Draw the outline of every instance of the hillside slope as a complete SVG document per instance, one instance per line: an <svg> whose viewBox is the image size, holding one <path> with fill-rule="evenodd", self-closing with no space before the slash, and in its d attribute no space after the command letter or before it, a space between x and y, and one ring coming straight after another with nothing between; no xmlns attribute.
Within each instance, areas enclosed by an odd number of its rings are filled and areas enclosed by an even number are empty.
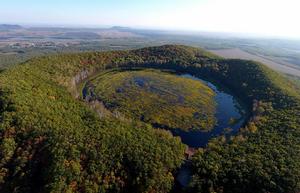
<svg viewBox="0 0 300 193"><path fill-rule="evenodd" d="M249 106L253 108L253 117L239 135L229 140L223 138L214 140L204 149L198 151L193 160L194 173L190 191L205 192L299 192L300 172L300 112L299 91L294 89L294 85L279 74L258 63L250 61L222 59L199 49L182 46L161 46L129 51L71 54L36 58L0 73L0 192L7 192L170 192L174 183L173 174L182 162L185 148L178 138L174 138L166 131L156 130L142 123L121 121L113 118L100 118L82 101L78 100L80 83L89 77L106 69L138 67L170 69L191 74L218 82L227 87Z"/></svg>

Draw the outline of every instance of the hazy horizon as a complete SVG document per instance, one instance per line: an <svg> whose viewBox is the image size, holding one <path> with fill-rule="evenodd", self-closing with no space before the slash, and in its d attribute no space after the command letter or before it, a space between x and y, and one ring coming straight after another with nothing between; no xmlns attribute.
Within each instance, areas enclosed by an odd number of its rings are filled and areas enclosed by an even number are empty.
<svg viewBox="0 0 300 193"><path fill-rule="evenodd" d="M83 0L47 0L43 1L33 0L29 0L25 2L20 0L12 0L2 3L0 10L0 23L37 26L68 27L99 27L122 26L141 29L152 29L176 31L205 32L211 32L241 34L248 36L277 37L300 39L300 28L297 24L300 14L297 10L300 4L295 0L279 0L275 1L267 0L262 1L256 0L196 0L167 0L163 1L155 0L150 1L126 0L113 0L109 1L99 0L92 0L88 2Z"/></svg>

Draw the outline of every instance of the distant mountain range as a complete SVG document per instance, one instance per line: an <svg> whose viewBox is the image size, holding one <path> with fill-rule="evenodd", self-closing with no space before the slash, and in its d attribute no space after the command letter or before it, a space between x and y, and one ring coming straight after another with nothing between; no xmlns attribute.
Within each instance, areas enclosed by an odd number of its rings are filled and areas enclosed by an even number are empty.
<svg viewBox="0 0 300 193"><path fill-rule="evenodd" d="M11 30L22 29L23 27L19 25L15 25L5 24L0 24L0 30Z"/></svg>
<svg viewBox="0 0 300 193"><path fill-rule="evenodd" d="M114 26L109 29L113 30L124 31L128 31L132 30L132 29L128 27L118 26Z"/></svg>

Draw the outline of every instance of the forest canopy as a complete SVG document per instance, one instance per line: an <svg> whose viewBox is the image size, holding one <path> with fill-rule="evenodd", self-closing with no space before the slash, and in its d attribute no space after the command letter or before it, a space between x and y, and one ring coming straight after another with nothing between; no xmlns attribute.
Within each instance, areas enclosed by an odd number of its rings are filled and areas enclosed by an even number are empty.
<svg viewBox="0 0 300 193"><path fill-rule="evenodd" d="M0 192L148 192L170 192L174 186L174 174L183 162L186 146L182 144L179 138L175 138L167 131L154 129L149 125L142 122L121 120L114 117L101 117L83 101L79 100L81 83L91 76L112 68L131 68L138 67L174 70L217 81L228 88L248 106L252 109L252 117L238 135L229 139L213 139L205 149L199 149L192 159L193 175L192 182L186 191L195 192L239 192L243 193L262 192L278 192L295 193L300 191L300 118L300 94L292 82L261 64L252 61L223 59L200 49L183 46L166 45L159 47L153 47L130 51L97 52L74 54L66 54L36 58L0 73Z"/></svg>

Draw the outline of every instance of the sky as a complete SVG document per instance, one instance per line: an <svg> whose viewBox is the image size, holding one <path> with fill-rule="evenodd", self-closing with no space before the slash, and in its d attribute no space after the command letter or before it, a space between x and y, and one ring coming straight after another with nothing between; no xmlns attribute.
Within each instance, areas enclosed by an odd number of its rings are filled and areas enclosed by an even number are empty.
<svg viewBox="0 0 300 193"><path fill-rule="evenodd" d="M0 23L53 26L103 27L108 26L123 26L139 28L145 28L173 30L195 31L230 32L248 34L254 34L266 36L280 36L285 37L300 38L300 0L0 0Z"/></svg>

